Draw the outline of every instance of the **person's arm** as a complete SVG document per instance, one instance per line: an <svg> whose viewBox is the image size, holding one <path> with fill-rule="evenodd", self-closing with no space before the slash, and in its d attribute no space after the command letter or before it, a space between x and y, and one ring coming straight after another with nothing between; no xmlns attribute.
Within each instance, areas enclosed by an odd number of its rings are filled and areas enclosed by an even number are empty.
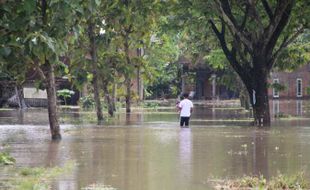
<svg viewBox="0 0 310 190"><path fill-rule="evenodd" d="M183 105L181 101L178 105L178 110L181 111L182 109L182 107Z"/></svg>

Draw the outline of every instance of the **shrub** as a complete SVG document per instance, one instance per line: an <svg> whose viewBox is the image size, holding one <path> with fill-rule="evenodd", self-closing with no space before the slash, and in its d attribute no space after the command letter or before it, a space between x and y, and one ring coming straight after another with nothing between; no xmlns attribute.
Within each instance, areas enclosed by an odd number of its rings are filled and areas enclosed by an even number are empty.
<svg viewBox="0 0 310 190"><path fill-rule="evenodd" d="M90 96L83 96L85 97L81 97L80 100L80 104L81 104L83 109L89 109L94 107L95 106L95 102L93 98Z"/></svg>
<svg viewBox="0 0 310 190"><path fill-rule="evenodd" d="M13 157L8 154L10 153L4 152L0 152L0 165L11 165L15 163L15 159Z"/></svg>

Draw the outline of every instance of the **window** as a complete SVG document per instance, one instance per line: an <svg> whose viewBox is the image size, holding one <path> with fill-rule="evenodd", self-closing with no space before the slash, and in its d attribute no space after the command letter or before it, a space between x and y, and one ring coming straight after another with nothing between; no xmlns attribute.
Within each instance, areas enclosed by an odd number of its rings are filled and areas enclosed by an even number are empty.
<svg viewBox="0 0 310 190"><path fill-rule="evenodd" d="M274 87L273 88L273 96L274 98L278 98L279 96L279 90ZM273 82L273 84L278 84L279 83L279 79L274 79Z"/></svg>
<svg viewBox="0 0 310 190"><path fill-rule="evenodd" d="M298 97L302 97L302 79L301 78L297 78L296 83L296 96Z"/></svg>

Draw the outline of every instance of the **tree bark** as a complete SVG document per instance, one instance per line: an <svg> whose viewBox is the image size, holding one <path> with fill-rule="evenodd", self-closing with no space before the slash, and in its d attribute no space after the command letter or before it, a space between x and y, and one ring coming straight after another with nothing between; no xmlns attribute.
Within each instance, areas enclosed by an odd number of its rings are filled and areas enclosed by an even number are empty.
<svg viewBox="0 0 310 190"><path fill-rule="evenodd" d="M126 93L125 102L126 100L126 113L130 113L131 111L131 80L130 75L128 72L125 76ZM130 69L131 65L131 62L129 52L129 37L127 32L125 36L124 48L126 59L127 65Z"/></svg>
<svg viewBox="0 0 310 190"><path fill-rule="evenodd" d="M103 88L105 96L106 101L108 105L108 112L111 117L115 116L114 115L114 110L113 103L110 96L108 89L107 84L104 83L103 86Z"/></svg>
<svg viewBox="0 0 310 190"><path fill-rule="evenodd" d="M252 76L251 80L244 80L245 77L241 77L247 89L250 99L251 104L253 109L254 123L257 126L270 126L270 112L269 108L268 87L268 77L269 71L262 67L255 67L251 70ZM255 58L253 61L255 65L260 65L257 63L255 64L255 62L262 62L261 64L265 64L264 62L264 58Z"/></svg>
<svg viewBox="0 0 310 190"><path fill-rule="evenodd" d="M60 128L57 116L57 102L55 82L54 69L53 65L49 61L45 59L45 62L43 66L44 68L43 70L38 66L39 75L41 76L42 80L44 80L46 84L48 107L48 112L50 128L52 139L53 140L59 140L61 139ZM41 11L42 17L43 27L48 27L47 20L47 4L46 0L41 0Z"/></svg>
<svg viewBox="0 0 310 190"><path fill-rule="evenodd" d="M95 39L94 27L94 23L90 20L89 19L88 26L88 35L90 43L90 51L92 66L93 81L94 95L95 104L96 108L97 118L98 122L99 122L103 121L104 117L103 118L102 108L100 100L99 83L99 77L97 71L98 71L97 58L97 49Z"/></svg>
<svg viewBox="0 0 310 190"><path fill-rule="evenodd" d="M60 128L57 116L57 103L55 82L54 69L53 65L51 64L46 60L46 64L45 62L46 68L46 86L48 102L48 112L50 127L51 134L52 136L52 140L59 140L61 139Z"/></svg>
<svg viewBox="0 0 310 190"><path fill-rule="evenodd" d="M16 97L17 99L17 103L20 109L26 109L28 107L25 102L23 91L23 90L22 86L18 85L16 85L15 88Z"/></svg>
<svg viewBox="0 0 310 190"><path fill-rule="evenodd" d="M125 82L126 86L126 94L125 98L126 104L126 113L130 113L131 111L131 80L129 76L126 76Z"/></svg>
<svg viewBox="0 0 310 190"><path fill-rule="evenodd" d="M113 83L112 90L112 99L113 111L116 111L116 105L115 105L117 101L116 97L117 95L117 90L116 92L117 84L115 83Z"/></svg>

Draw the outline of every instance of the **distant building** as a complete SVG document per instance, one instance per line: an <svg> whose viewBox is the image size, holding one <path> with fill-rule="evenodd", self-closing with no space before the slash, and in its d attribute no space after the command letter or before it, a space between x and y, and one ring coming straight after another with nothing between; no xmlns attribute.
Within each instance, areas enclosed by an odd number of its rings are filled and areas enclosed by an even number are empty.
<svg viewBox="0 0 310 190"><path fill-rule="evenodd" d="M181 67L181 77L182 82L181 89L182 92L194 93L194 99L202 100L215 99L229 99L238 97L238 94L230 90L226 86L217 84L216 78L221 76L220 72L215 71L206 64L202 59L203 58L198 58L195 63L183 56L181 56L178 61Z"/></svg>
<svg viewBox="0 0 310 190"><path fill-rule="evenodd" d="M183 92L195 92L194 98L199 100L216 99L225 99L238 98L238 92L233 92L223 85L216 84L216 78L221 77L221 73L214 70L207 65L202 59L198 59L194 64L190 60L183 56L181 56L178 61L181 67L181 75L182 83L181 87ZM278 83L284 86L286 88L284 90L280 91L274 88L269 88L268 93L269 97L275 99L310 99L310 94L306 91L310 91L310 63L292 72L277 72L275 71L271 72L269 82L271 84Z"/></svg>
<svg viewBox="0 0 310 190"><path fill-rule="evenodd" d="M298 69L292 72L272 72L270 76L270 79L269 84L278 83L281 85L284 85L285 89L281 91L276 90L278 89L273 88L269 88L268 93L270 98L277 99L306 99L310 98L310 96L306 90L310 88L310 63L306 65L305 65Z"/></svg>

